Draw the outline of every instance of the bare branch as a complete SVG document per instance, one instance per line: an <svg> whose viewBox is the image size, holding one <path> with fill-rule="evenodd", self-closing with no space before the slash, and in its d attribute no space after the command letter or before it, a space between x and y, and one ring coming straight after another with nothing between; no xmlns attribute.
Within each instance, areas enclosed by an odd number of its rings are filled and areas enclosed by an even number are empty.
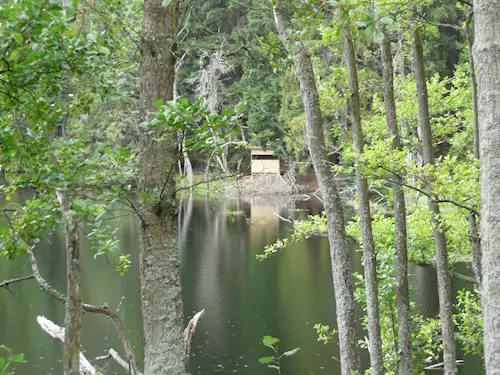
<svg viewBox="0 0 500 375"><path fill-rule="evenodd" d="M0 288L2 287L6 287L8 290L8 287L10 284L26 280L33 279L34 277L34 275L29 275L31 276L26 276L18 278L7 280L2 281L0 284Z"/></svg>
<svg viewBox="0 0 500 375"><path fill-rule="evenodd" d="M65 333L65 329L57 325L48 319L42 316L37 316L37 321L41 328L52 337L57 339L62 342L64 342ZM98 375L96 370L82 353L80 351L80 375Z"/></svg>
<svg viewBox="0 0 500 375"><path fill-rule="evenodd" d="M95 360L102 360L113 359L121 366L126 370L129 371L129 364L113 349L109 349L109 351L107 355L96 357ZM137 371L136 375L142 375L142 373L138 372Z"/></svg>
<svg viewBox="0 0 500 375"><path fill-rule="evenodd" d="M109 309L108 305L99 306L87 304L82 304L82 309L86 312L101 314L107 316L114 324L125 351L130 364L130 370L132 375L140 375L132 346L126 337L124 328L118 313ZM47 292L62 302L66 302L66 297L61 293L52 287L41 275L38 269L36 261L32 249L29 249L28 254L33 272L33 276L37 281L41 289Z"/></svg>
<svg viewBox="0 0 500 375"><path fill-rule="evenodd" d="M292 218L290 216L288 219L276 213L273 213L273 215L277 217L281 220L287 222L291 224L294 224L294 222Z"/></svg>
<svg viewBox="0 0 500 375"><path fill-rule="evenodd" d="M184 332L184 359L186 362L189 358L190 353L191 349L192 340L196 331L198 325L200 321L204 314L204 309L199 312L195 314L191 320L189 322Z"/></svg>

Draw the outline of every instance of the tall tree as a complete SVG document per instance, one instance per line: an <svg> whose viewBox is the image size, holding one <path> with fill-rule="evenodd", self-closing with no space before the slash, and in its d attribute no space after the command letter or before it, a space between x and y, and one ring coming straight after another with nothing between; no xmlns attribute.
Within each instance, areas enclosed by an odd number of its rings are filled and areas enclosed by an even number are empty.
<svg viewBox="0 0 500 375"><path fill-rule="evenodd" d="M432 186L431 181L427 181L428 201L428 207L431 214L431 222L436 253L436 266L438 286L439 304L439 313L441 322L441 326L444 360L444 371L445 375L457 375L455 334L454 335L451 287L451 280L449 271L447 243L441 218L440 209L435 199L432 194ZM418 114L420 133L423 151L423 159L424 165L433 164L434 160L433 139L429 111L428 95L423 51L419 25L414 25L412 36L412 45L415 76L417 88Z"/></svg>
<svg viewBox="0 0 500 375"><path fill-rule="evenodd" d="M484 323L484 350L486 375L497 374L500 367L500 321L498 317L498 308L500 304L500 259L498 255L500 251L500 232L497 227L500 220L500 204L498 198L500 194L500 158L498 154L500 147L500 92L498 83L500 72L500 62L498 58L500 54L500 8L497 0L474 0L475 28L475 55L478 83L478 105L480 134L481 202L482 213L481 220L482 278L482 300Z"/></svg>
<svg viewBox="0 0 500 375"><path fill-rule="evenodd" d="M342 205L330 166L324 140L322 115L313 67L310 56L303 42L289 34L292 28L287 10L280 0L276 0L273 8L277 30L280 38L296 57L295 66L299 80L302 99L306 120L306 135L309 151L315 170L323 198L327 221L335 295L340 353L341 375L351 375L355 373L360 373L360 362L356 329L356 323L353 281L349 247L347 243Z"/></svg>
<svg viewBox="0 0 500 375"><path fill-rule="evenodd" d="M375 245L373 240L372 221L370 206L368 184L366 179L363 175L359 163L355 169L359 211L362 233L362 244L364 259L363 263L365 276L366 304L368 323L369 349L370 359L370 373L376 375L383 375L384 371L379 307L377 274ZM344 46L344 56L348 74L348 81L350 94L348 104L352 126L354 150L359 155L363 152L364 146L361 118L361 112L358 76L353 38L345 19L342 23L342 38ZM348 17L343 17L344 10L339 7L339 20Z"/></svg>
<svg viewBox="0 0 500 375"><path fill-rule="evenodd" d="M408 273L408 258L407 239L406 216L406 205L404 192L401 186L401 181L397 181L392 184L395 229L396 265L396 300L398 312L398 349L399 357L398 370L400 375L404 375L413 373L412 347L412 338L409 296ZM388 32L383 28L383 39L380 46L381 50L381 57L383 69L383 75L384 99L388 132L392 139L392 150L396 151L401 148L401 139L397 121L396 106L394 92L394 70L392 62L393 58L391 50L391 43Z"/></svg>
<svg viewBox="0 0 500 375"><path fill-rule="evenodd" d="M151 197L140 201L141 220L140 229L140 267L142 311L145 346L145 358L144 375L184 374L182 334L183 307L181 293L177 241L177 224L176 191L173 171L176 166L178 154L175 131L167 142L161 143L156 141L154 135L145 131L140 142L139 181L139 195ZM175 71L175 48L178 29L178 1L171 2L167 5L163 0L144 0L144 16L141 33L140 98L140 114L142 121L148 121L153 108L153 103L158 100L168 101L173 99L173 91Z"/></svg>

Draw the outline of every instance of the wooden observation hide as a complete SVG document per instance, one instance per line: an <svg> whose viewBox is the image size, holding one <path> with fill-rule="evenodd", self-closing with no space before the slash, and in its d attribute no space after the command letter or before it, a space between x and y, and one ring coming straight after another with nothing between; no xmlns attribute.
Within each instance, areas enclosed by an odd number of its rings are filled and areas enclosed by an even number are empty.
<svg viewBox="0 0 500 375"><path fill-rule="evenodd" d="M251 147L251 175L262 174L280 174L280 162L279 157L274 155L273 151L269 150L264 150L258 147Z"/></svg>

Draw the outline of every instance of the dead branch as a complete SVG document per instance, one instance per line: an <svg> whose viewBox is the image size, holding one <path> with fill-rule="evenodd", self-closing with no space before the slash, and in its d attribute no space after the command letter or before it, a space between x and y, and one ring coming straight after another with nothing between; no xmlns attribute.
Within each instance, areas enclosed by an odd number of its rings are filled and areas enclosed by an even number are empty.
<svg viewBox="0 0 500 375"><path fill-rule="evenodd" d="M28 254L32 269L34 278L35 278L39 285L41 290L45 291L60 301L65 302L66 299L64 295L52 287L41 275L39 271L37 266L36 259L33 253L33 246L28 252Z"/></svg>
<svg viewBox="0 0 500 375"><path fill-rule="evenodd" d="M198 325L200 321L204 314L204 309L199 312L195 314L191 320L189 322L185 330L184 331L184 359L186 362L189 358L193 338Z"/></svg>
<svg viewBox="0 0 500 375"><path fill-rule="evenodd" d="M37 316L37 321L41 328L52 337L59 340L59 341L64 342L65 329L57 325L48 319L42 316ZM97 375L97 371L80 351L80 375Z"/></svg>
<svg viewBox="0 0 500 375"><path fill-rule="evenodd" d="M102 360L113 359L121 366L126 370L129 371L129 364L113 349L109 349L108 354L103 356L97 357L96 356L95 360ZM142 373L136 371L136 375L142 375Z"/></svg>
<svg viewBox="0 0 500 375"><path fill-rule="evenodd" d="M287 222L291 224L294 224L294 222L292 218L290 216L288 219L276 213L273 213L273 215L277 217L281 220Z"/></svg>
<svg viewBox="0 0 500 375"><path fill-rule="evenodd" d="M132 375L140 375L132 346L126 336L124 328L119 315L117 312L113 311L105 304L101 306L92 305L83 303L81 308L86 312L101 314L106 316L114 323L115 328L125 350L130 366L130 371ZM37 281L41 289L47 292L54 297L62 302L66 302L66 297L61 293L52 287L41 275L38 269L36 261L32 249L29 249L28 253L34 277Z"/></svg>
<svg viewBox="0 0 500 375"><path fill-rule="evenodd" d="M2 281L0 284L0 288L2 287L6 287L8 290L8 287L10 284L26 280L34 278L34 275L29 275L31 276L26 276L18 278L7 280Z"/></svg>

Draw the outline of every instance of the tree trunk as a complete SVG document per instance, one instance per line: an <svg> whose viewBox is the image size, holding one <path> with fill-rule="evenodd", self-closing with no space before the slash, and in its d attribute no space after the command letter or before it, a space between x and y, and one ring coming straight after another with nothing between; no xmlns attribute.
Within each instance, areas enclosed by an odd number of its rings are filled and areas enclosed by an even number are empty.
<svg viewBox="0 0 500 375"><path fill-rule="evenodd" d="M348 72L349 89L351 94L348 100L348 105L352 124L354 149L356 153L356 180L361 227L362 229L362 245L364 257L363 263L364 267L366 301L368 322L369 349L370 359L370 374L377 375L383 375L384 371L379 308L378 287L376 265L376 255L372 229L372 223L368 186L367 180L363 176L358 164L359 160L359 155L363 152L364 142L362 128L358 78L353 39L348 26L344 25L342 29L342 35L344 46L344 54Z"/></svg>
<svg viewBox="0 0 500 375"><path fill-rule="evenodd" d="M176 143L176 133L172 132L170 140L161 144L148 134L143 134L140 144L139 175L139 194L152 194L156 190L161 193L154 199L142 199L140 203L141 220L140 235L140 271L142 312L145 347L144 375L170 375L185 374L182 335L183 308L181 293L177 244L177 227L176 188L173 176L178 154ZM147 121L154 101L161 99L165 101L172 100L175 71L175 40L178 29L178 2L173 2L166 6L162 6L162 0L144 0L144 16L141 34L141 48L140 113L142 121Z"/></svg>
<svg viewBox="0 0 500 375"><path fill-rule="evenodd" d="M454 375L458 373L456 362L456 348L453 323L452 308L451 281L449 271L446 239L441 221L439 206L432 197L431 181L427 181L427 190L429 194L428 203L429 210L432 216L431 222L436 252L436 266L438 287L439 305L443 346L444 370L444 375ZM430 164L434 163L433 141L428 104L428 96L425 71L423 51L422 47L419 27L415 26L413 33L412 49L413 53L415 76L417 87L417 97L419 113L419 118L420 134L423 151L423 160L424 164Z"/></svg>
<svg viewBox="0 0 500 375"><path fill-rule="evenodd" d="M398 372L401 375L413 374L411 317L410 312L408 274L408 260L407 239L406 216L406 207L404 191L398 183L392 183L394 206L395 234L396 260L396 299L398 314L398 355L399 357ZM383 76L384 98L386 113L386 118L389 136L393 138L392 145L392 150L397 150L401 148L401 144L400 133L398 128L394 90L394 71L392 61L391 43L388 34L384 31L384 39L381 45L381 56L383 68Z"/></svg>
<svg viewBox="0 0 500 375"><path fill-rule="evenodd" d="M65 318L64 322L65 330L63 356L64 375L80 375L80 348L82 317L82 297L80 288L81 280L79 241L77 225L72 216L68 214L72 207L72 200L71 196L61 189L57 189L57 194L65 225L66 249L66 276L67 288L65 306Z"/></svg>
<svg viewBox="0 0 500 375"><path fill-rule="evenodd" d="M325 145L322 123L322 116L312 63L309 54L302 42L298 40L289 40L288 31L291 26L285 9L281 7L280 0L277 0L273 8L277 30L280 38L286 45L290 42L296 59L296 70L299 78L300 88L306 119L306 136L311 157L322 193L327 220L335 297L340 351L341 375L349 375L361 373L356 325L354 293L354 286L350 258L350 252L346 237L342 204L339 197L335 181L331 172Z"/></svg>
<svg viewBox="0 0 500 375"><path fill-rule="evenodd" d="M500 173L500 159L499 155L500 145L500 59L500 8L497 0L474 0L475 24L475 38L474 49L478 81L478 106L480 134L481 188L481 206L482 210L481 223L482 275L482 298L484 329L484 350L486 375L498 374L500 370L500 320L498 316L498 311L500 304L500 233L498 226L500 219Z"/></svg>
<svg viewBox="0 0 500 375"><path fill-rule="evenodd" d="M479 145L480 141L479 134L478 109L477 96L477 83L474 60L473 53L473 41L470 34L469 27L472 17L472 11L468 16L464 26L464 33L468 48L468 53L469 69L472 92L473 116L473 127L474 141L473 146L474 156L479 160ZM472 253L472 266L475 277L480 286L481 284L481 250L480 237L478 227L477 218L474 213L470 212L468 217L470 242Z"/></svg>

